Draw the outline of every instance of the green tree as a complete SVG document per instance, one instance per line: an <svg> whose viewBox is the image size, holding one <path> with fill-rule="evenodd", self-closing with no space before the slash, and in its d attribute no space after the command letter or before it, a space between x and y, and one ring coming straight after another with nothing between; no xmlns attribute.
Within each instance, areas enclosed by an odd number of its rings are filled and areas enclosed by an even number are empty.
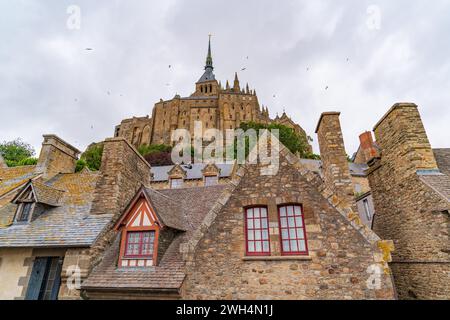
<svg viewBox="0 0 450 320"><path fill-rule="evenodd" d="M254 129L258 133L258 137L261 130L268 130L279 129L279 139L282 144L288 148L291 152L295 154L299 154L301 158L314 159L320 158L320 157L309 152L308 138L300 135L296 133L293 129L281 124L271 124L269 125L252 122L246 122L241 124L240 128L246 131L250 129ZM250 146L247 138L246 145L246 151L254 146Z"/></svg>
<svg viewBox="0 0 450 320"><path fill-rule="evenodd" d="M21 166L28 165L34 165L37 163L37 159L33 158L35 151L33 147L29 144L24 142L19 138L12 141L5 141L0 144L0 153L9 167Z"/></svg>
<svg viewBox="0 0 450 320"><path fill-rule="evenodd" d="M138 150L141 155L144 156L154 153L158 153L162 152L165 153L169 153L172 151L172 147L167 145L161 144L156 144L148 145L144 144L139 147Z"/></svg>
<svg viewBox="0 0 450 320"><path fill-rule="evenodd" d="M79 161L77 162L76 171L77 172L78 172L84 169L84 167L88 167L91 171L97 171L100 169L104 146L103 143L92 143L87 149L81 156Z"/></svg>

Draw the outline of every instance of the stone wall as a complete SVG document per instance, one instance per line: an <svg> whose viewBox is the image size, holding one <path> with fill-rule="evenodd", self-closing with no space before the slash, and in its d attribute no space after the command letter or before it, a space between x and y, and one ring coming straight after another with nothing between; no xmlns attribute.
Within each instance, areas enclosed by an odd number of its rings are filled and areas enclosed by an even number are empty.
<svg viewBox="0 0 450 320"><path fill-rule="evenodd" d="M138 190L142 185L149 186L151 177L150 166L131 144L122 138L113 138L105 140L101 169L100 167L101 174L96 187L93 205L90 213L97 214L113 214L116 218L121 214Z"/></svg>
<svg viewBox="0 0 450 320"><path fill-rule="evenodd" d="M392 239L396 248L393 257L392 268L397 289L401 299L410 299L414 298L423 299L450 298L450 255L445 252L449 242L449 216L441 211L448 206L447 202L419 179L416 170L437 170L437 165L416 105L412 104L396 104L391 109L380 121L374 129L377 143L381 150L381 157L370 160L369 180L375 205L376 213L374 220L374 231L382 237Z"/></svg>
<svg viewBox="0 0 450 320"><path fill-rule="evenodd" d="M276 176L261 176L259 166L248 166L245 172L238 170L237 175L243 175L242 179L232 182L237 185L230 196L218 201L225 204L216 214L207 216L198 241L192 254L188 254L187 278L183 288L183 297L187 299L372 299L393 299L395 295L388 269L380 275L381 283L379 290L369 289L366 283L370 275L366 272L369 267L383 260L383 255L374 242L369 241L339 212L330 203L300 172L298 168L292 165L282 156L280 163L280 170ZM292 257L280 256L277 205L296 203L303 205L309 251L309 256ZM268 257L246 257L244 228L244 207L261 205L268 206L270 229L270 242L273 253Z"/></svg>

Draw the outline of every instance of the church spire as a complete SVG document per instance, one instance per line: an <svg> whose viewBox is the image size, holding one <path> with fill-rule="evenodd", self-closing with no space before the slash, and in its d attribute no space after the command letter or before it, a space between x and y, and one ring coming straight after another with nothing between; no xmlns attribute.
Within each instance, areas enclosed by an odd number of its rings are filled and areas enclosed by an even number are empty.
<svg viewBox="0 0 450 320"><path fill-rule="evenodd" d="M212 54L211 49L211 39L212 35L210 33L209 37L208 50L208 52L206 60L205 70L209 69L210 67L212 71L214 69L213 64Z"/></svg>
<svg viewBox="0 0 450 320"><path fill-rule="evenodd" d="M234 84L233 88L235 92L239 92L240 90L240 85L237 73L236 71L235 76Z"/></svg>

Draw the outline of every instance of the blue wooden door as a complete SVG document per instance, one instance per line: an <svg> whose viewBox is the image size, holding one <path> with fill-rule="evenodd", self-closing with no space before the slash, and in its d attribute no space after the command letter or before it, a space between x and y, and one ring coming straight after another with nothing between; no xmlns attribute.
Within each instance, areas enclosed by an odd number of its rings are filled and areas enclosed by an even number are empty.
<svg viewBox="0 0 450 320"><path fill-rule="evenodd" d="M36 258L34 262L32 271L29 282L26 296L26 300L38 300L42 285L45 276L48 260L48 258Z"/></svg>
<svg viewBox="0 0 450 320"><path fill-rule="evenodd" d="M61 274L63 259L59 257L41 257L35 259L27 290L26 300L57 300L61 282Z"/></svg>

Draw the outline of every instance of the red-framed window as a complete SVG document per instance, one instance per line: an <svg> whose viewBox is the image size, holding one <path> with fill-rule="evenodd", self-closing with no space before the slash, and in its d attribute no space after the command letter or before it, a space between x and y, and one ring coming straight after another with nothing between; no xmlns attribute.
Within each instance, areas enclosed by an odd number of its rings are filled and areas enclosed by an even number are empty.
<svg viewBox="0 0 450 320"><path fill-rule="evenodd" d="M153 231L140 231L136 232L127 232L126 244L125 249L125 258L136 257L140 258L143 257L152 257L154 252L155 232Z"/></svg>
<svg viewBox="0 0 450 320"><path fill-rule="evenodd" d="M280 241L281 241L281 251L283 255L307 255L308 251L306 233L302 205L284 205L278 207L279 215Z"/></svg>
<svg viewBox="0 0 450 320"><path fill-rule="evenodd" d="M266 256L270 255L270 242L269 231L268 212L266 207L255 207L246 209L245 220L246 248L246 254L249 256Z"/></svg>

